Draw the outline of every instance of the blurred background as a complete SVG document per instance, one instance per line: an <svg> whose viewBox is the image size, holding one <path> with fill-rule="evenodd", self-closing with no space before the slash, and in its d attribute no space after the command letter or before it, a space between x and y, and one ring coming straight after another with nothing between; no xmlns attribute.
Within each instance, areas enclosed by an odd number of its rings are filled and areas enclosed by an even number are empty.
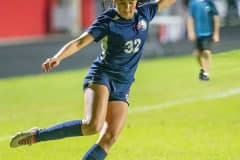
<svg viewBox="0 0 240 160"><path fill-rule="evenodd" d="M102 13L101 0L26 0L22 1L16 0L0 0L0 19L1 23L0 28L0 78L6 78L16 76L21 76L41 73L40 65L46 58L56 53L60 47L72 39L78 36L92 23L96 16ZM167 56L191 54L193 46L186 38L186 23L187 11L186 6L189 0L177 0L176 4L169 8L159 13L152 22L147 44L145 46L144 58L153 58L159 56ZM221 17L221 42L215 45L213 49L215 53L225 50L229 50L240 47L240 0L213 0L216 5ZM68 69L75 69L88 66L91 62L99 53L100 46L92 43L90 47L85 48L82 55L77 54L64 61L62 65L57 69L58 71Z"/></svg>

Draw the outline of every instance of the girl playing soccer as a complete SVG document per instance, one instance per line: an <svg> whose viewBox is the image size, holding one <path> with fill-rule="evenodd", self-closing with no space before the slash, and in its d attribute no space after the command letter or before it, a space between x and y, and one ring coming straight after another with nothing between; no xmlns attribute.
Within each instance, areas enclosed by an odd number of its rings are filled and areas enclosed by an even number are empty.
<svg viewBox="0 0 240 160"><path fill-rule="evenodd" d="M144 44L148 34L149 24L156 14L158 10L162 10L172 4L176 0L159 0L149 3L145 3L137 6L138 0L114 0L114 8L107 9L101 16L97 17L91 26L78 38L71 41L64 46L52 57L47 59L42 65L43 70L47 72L58 66L62 60L81 50L93 41L97 42L102 40L102 50L100 54L91 65L89 71L86 76L83 84L84 94L84 103L85 115L84 119L67 121L50 127L41 129L35 128L28 131L18 133L11 139L10 146L14 148L19 146L28 145L44 141L60 139L61 138L77 136L86 136L101 133L98 140L84 155L83 160L103 160L106 156L112 146L116 141L120 133L124 126L126 120L128 109L128 95L132 84L134 80L134 75L141 57Z"/></svg>

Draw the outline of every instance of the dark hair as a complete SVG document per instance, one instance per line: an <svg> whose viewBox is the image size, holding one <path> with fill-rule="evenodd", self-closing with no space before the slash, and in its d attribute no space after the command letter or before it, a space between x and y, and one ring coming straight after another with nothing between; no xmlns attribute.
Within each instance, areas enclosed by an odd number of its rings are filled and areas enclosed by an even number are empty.
<svg viewBox="0 0 240 160"><path fill-rule="evenodd" d="M150 2L152 0L138 0L138 4L142 4L146 2Z"/></svg>
<svg viewBox="0 0 240 160"><path fill-rule="evenodd" d="M102 0L101 5L103 10L105 10L109 8L113 8L115 6L113 0ZM142 4L146 2L150 2L152 0L138 0L137 5L138 5Z"/></svg>
<svg viewBox="0 0 240 160"><path fill-rule="evenodd" d="M113 8L114 7L114 3L113 0L102 0L101 5L103 10L105 10L109 8Z"/></svg>

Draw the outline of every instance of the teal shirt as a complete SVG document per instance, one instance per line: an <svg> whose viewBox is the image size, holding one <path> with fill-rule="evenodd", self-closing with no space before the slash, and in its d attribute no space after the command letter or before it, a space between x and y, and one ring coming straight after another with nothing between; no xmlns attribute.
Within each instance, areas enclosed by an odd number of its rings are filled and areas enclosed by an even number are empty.
<svg viewBox="0 0 240 160"><path fill-rule="evenodd" d="M195 34L196 32L197 37L211 36L213 34L214 28L214 21L213 17L216 15L218 15L218 12L214 4L211 0L190 0L189 5L189 15L193 17L195 29Z"/></svg>

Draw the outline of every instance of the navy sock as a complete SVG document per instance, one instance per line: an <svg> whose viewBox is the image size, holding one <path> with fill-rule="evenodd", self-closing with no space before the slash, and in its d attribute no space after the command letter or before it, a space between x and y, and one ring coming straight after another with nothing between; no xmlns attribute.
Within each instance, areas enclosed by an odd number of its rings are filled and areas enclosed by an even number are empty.
<svg viewBox="0 0 240 160"><path fill-rule="evenodd" d="M51 140L53 140L68 137L78 136L82 136L81 125L82 125L82 121L80 120L71 120L73 121L68 121L63 123L52 126L48 128L38 130L37 133L36 138L37 142Z"/></svg>
<svg viewBox="0 0 240 160"><path fill-rule="evenodd" d="M94 144L88 151L84 156L82 160L104 160L107 155L107 154L98 144Z"/></svg>

